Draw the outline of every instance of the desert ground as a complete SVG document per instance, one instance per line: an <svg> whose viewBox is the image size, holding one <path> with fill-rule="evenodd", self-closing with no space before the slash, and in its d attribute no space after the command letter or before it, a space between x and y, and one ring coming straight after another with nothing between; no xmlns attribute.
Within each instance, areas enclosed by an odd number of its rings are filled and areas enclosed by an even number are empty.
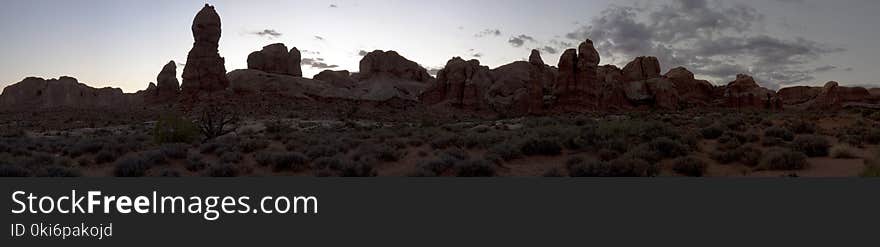
<svg viewBox="0 0 880 247"><path fill-rule="evenodd" d="M735 111L720 110L716 112L704 111L571 114L566 116L422 121L380 121L361 119L325 119L245 117L232 122L222 136L207 138L195 123L182 116L164 115L153 121L131 121L127 124L104 120L99 127L78 127L82 121L70 120L67 128L4 126L0 144L0 177L36 176L43 177L166 177L189 176L227 177L302 176L335 176L358 177L384 176L445 177L678 177L851 177L879 175L880 111L866 110L847 110L834 113Z"/></svg>

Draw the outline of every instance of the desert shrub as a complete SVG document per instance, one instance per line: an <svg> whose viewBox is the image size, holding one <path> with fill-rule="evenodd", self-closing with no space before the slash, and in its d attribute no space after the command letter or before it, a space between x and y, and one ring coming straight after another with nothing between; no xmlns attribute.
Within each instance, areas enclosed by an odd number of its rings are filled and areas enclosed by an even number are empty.
<svg viewBox="0 0 880 247"><path fill-rule="evenodd" d="M280 120L270 120L272 121L268 121L264 122L266 129L265 128L266 133L276 135L281 135L286 134L293 131L293 129L291 125Z"/></svg>
<svg viewBox="0 0 880 247"><path fill-rule="evenodd" d="M314 159L325 157L332 157L338 154L339 153L339 149L326 145L316 145L318 146L314 146L307 148L306 153L306 154L309 158Z"/></svg>
<svg viewBox="0 0 880 247"><path fill-rule="evenodd" d="M775 126L773 127L767 128L764 133L765 138L766 137L770 137L777 138L781 139L785 141L793 141L795 136L792 132L785 128Z"/></svg>
<svg viewBox="0 0 880 247"><path fill-rule="evenodd" d="M690 156L686 157L683 157L676 159L672 162L673 166L673 171L680 174L691 177L701 177L705 175L708 168L708 164L704 161L695 157Z"/></svg>
<svg viewBox="0 0 880 247"><path fill-rule="evenodd" d="M774 137L766 137L761 140L761 145L765 147L776 147L781 146L786 144L786 143L783 139Z"/></svg>
<svg viewBox="0 0 880 247"><path fill-rule="evenodd" d="M618 158L621 154L616 151L607 149L602 149L598 151L597 155L601 161L610 161Z"/></svg>
<svg viewBox="0 0 880 247"><path fill-rule="evenodd" d="M199 152L202 154L209 154L222 153L228 150L229 150L229 146L225 144L216 142L211 142L203 144L199 147Z"/></svg>
<svg viewBox="0 0 880 247"><path fill-rule="evenodd" d="M31 171L22 167L18 166L10 165L0 165L0 177L27 177L31 176Z"/></svg>
<svg viewBox="0 0 880 247"><path fill-rule="evenodd" d="M243 153L248 154L253 153L253 152L266 149L269 145L269 142L265 140L259 139L249 139L242 142L238 145L238 149Z"/></svg>
<svg viewBox="0 0 880 247"><path fill-rule="evenodd" d="M115 162L114 175L118 177L141 177L145 175L147 170L149 169L149 165L145 162L143 157L138 155L132 155L123 158Z"/></svg>
<svg viewBox="0 0 880 247"><path fill-rule="evenodd" d="M192 154L187 156L185 167L188 171L192 172L196 172L201 171L207 168L208 164L204 161L202 156L194 154Z"/></svg>
<svg viewBox="0 0 880 247"><path fill-rule="evenodd" d="M872 127L864 136L864 140L868 143L873 145L880 144L880 130L873 128Z"/></svg>
<svg viewBox="0 0 880 247"><path fill-rule="evenodd" d="M797 120L790 122L788 125L789 129L796 134L814 134L816 131L816 126L814 123L802 120Z"/></svg>
<svg viewBox="0 0 880 247"><path fill-rule="evenodd" d="M91 139L93 140L88 140L80 141L69 148L68 153L69 156L75 158L81 155L88 154L94 154L98 152L104 148L104 142L100 140Z"/></svg>
<svg viewBox="0 0 880 247"><path fill-rule="evenodd" d="M592 159L587 159L579 157L575 157L567 161L566 165L569 171L569 176L574 177L652 177L659 174L659 167L644 160L631 158L620 158L610 162L604 162Z"/></svg>
<svg viewBox="0 0 880 247"><path fill-rule="evenodd" d="M776 148L778 149L773 149L767 152L759 168L765 170L800 170L808 168L807 156L803 153L792 150Z"/></svg>
<svg viewBox="0 0 880 247"><path fill-rule="evenodd" d="M189 146L188 144L178 143L168 143L162 145L159 149L165 156L171 159L183 159L187 157Z"/></svg>
<svg viewBox="0 0 880 247"><path fill-rule="evenodd" d="M380 145L375 147L374 152L375 157L380 161L387 162L394 162L399 161L402 155L397 149L387 145Z"/></svg>
<svg viewBox="0 0 880 247"><path fill-rule="evenodd" d="M238 163L242 161L243 157L241 153L233 151L229 151L222 154L219 158L221 163L228 164Z"/></svg>
<svg viewBox="0 0 880 247"><path fill-rule="evenodd" d="M431 141L430 146L434 149L443 149L451 147L461 147L460 142L461 144L461 138L457 134L449 133L445 133Z"/></svg>
<svg viewBox="0 0 880 247"><path fill-rule="evenodd" d="M317 170L326 169L331 169L336 170L340 169L343 165L343 158L338 156L333 156L335 157L324 157L314 160L312 165L314 169L319 169Z"/></svg>
<svg viewBox="0 0 880 247"><path fill-rule="evenodd" d="M724 127L731 130L740 131L746 126L746 123L741 116L726 116L719 121L719 124Z"/></svg>
<svg viewBox="0 0 880 247"><path fill-rule="evenodd" d="M542 176L545 177L553 177L551 178L560 177L564 177L564 175L560 169L558 168L552 168L544 172Z"/></svg>
<svg viewBox="0 0 880 247"><path fill-rule="evenodd" d="M836 146L831 149L831 157L835 158L836 159L854 159L858 158L858 156L853 148L849 146L843 145L838 145L840 146Z"/></svg>
<svg viewBox="0 0 880 247"><path fill-rule="evenodd" d="M491 177L495 176L496 172L491 162L487 161L484 159L474 159L459 164L454 167L457 177Z"/></svg>
<svg viewBox="0 0 880 247"><path fill-rule="evenodd" d="M658 157L662 159L669 158L674 158L686 155L689 153L688 147L679 142L665 137L661 137L654 140L649 143L648 147L650 151L656 153Z"/></svg>
<svg viewBox="0 0 880 247"><path fill-rule="evenodd" d="M522 150L511 144L506 142L502 142L495 145L488 149L488 153L496 155L505 161L510 161L522 157Z"/></svg>
<svg viewBox="0 0 880 247"><path fill-rule="evenodd" d="M422 161L416 165L416 170L409 175L412 177L435 177L441 175L456 165L459 160L457 159L439 159L435 160L428 160Z"/></svg>
<svg viewBox="0 0 880 247"><path fill-rule="evenodd" d="M206 175L210 177L236 177L239 175L239 171L231 164L221 163L223 164L214 164L209 167L206 172Z"/></svg>
<svg viewBox="0 0 880 247"><path fill-rule="evenodd" d="M153 137L156 142L161 144L168 143L190 143L196 140L199 136L199 127L191 121L179 116L171 115L167 115L160 118L153 130Z"/></svg>
<svg viewBox="0 0 880 247"><path fill-rule="evenodd" d="M829 149L831 145L828 140L824 137L815 135L802 135L797 137L794 141L794 145L795 149L805 154L810 157L824 157L829 155Z"/></svg>
<svg viewBox="0 0 880 247"><path fill-rule="evenodd" d="M722 164L730 164L735 162L739 162L747 166L757 166L760 162L763 156L763 151L755 146L749 145L745 145L733 149L723 150L712 153L712 158Z"/></svg>
<svg viewBox="0 0 880 247"><path fill-rule="evenodd" d="M700 129L700 133L704 139L712 140L717 139L724 133L724 129L717 125L713 125L708 127Z"/></svg>
<svg viewBox="0 0 880 247"><path fill-rule="evenodd" d="M355 161L353 162L348 162L344 163L342 168L339 172L340 176L345 177L374 177L378 175L378 173L374 167L374 163L367 161Z"/></svg>
<svg viewBox="0 0 880 247"><path fill-rule="evenodd" d="M875 163L871 163L866 165L865 168L860 175L862 177L870 177L875 178L880 177L880 165L879 165Z"/></svg>
<svg viewBox="0 0 880 247"><path fill-rule="evenodd" d="M555 156L561 154L562 148L559 143L553 140L546 138L530 138L523 143L520 148L522 153L527 156L535 156L539 155L550 156Z"/></svg>
<svg viewBox="0 0 880 247"><path fill-rule="evenodd" d="M94 158L94 162L98 164L102 164L114 162L118 158L118 154L112 151L108 150L105 149L97 153Z"/></svg>
<svg viewBox="0 0 880 247"><path fill-rule="evenodd" d="M51 166L43 169L37 176L40 177L80 177L83 175L79 171L70 168L59 166Z"/></svg>
<svg viewBox="0 0 880 247"><path fill-rule="evenodd" d="M142 155L143 159L146 164L147 165L151 167L153 166L162 165L168 164L168 159L164 152L161 150L150 150L152 151L147 151L142 153Z"/></svg>
<svg viewBox="0 0 880 247"><path fill-rule="evenodd" d="M181 177L181 175L179 171L168 169L164 170L162 170L159 174L160 177Z"/></svg>
<svg viewBox="0 0 880 247"><path fill-rule="evenodd" d="M307 164L308 160L303 154L294 152L281 152L272 154L272 158L271 165L272 169L277 172L284 171L292 171L296 172L301 171L308 169L308 165Z"/></svg>

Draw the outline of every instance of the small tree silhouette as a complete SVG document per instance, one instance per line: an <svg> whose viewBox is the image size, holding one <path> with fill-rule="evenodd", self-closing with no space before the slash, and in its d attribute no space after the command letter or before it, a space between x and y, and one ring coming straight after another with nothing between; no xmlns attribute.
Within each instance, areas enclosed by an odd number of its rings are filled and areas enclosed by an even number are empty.
<svg viewBox="0 0 880 247"><path fill-rule="evenodd" d="M237 114L231 106L226 106L219 104L210 104L203 106L197 111L199 115L199 119L197 123L202 134L205 136L206 140L211 140L224 135L231 133L236 130L236 126L239 120L239 118Z"/></svg>

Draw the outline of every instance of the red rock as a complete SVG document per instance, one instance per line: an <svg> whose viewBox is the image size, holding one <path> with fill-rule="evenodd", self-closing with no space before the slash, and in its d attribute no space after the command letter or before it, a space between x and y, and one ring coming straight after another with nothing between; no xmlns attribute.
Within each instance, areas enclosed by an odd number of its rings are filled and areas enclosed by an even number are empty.
<svg viewBox="0 0 880 247"><path fill-rule="evenodd" d="M777 97L775 92L759 86L751 76L739 74L736 80L730 83L723 88L723 105L727 107L742 109L756 109L781 110L783 105L781 98Z"/></svg>
<svg viewBox="0 0 880 247"><path fill-rule="evenodd" d="M600 91L602 87L598 75L598 65L600 61L600 57L591 40L587 40L581 43L576 51L572 49L566 50L561 57L558 65L559 71L555 90L554 94L557 99L556 106L564 111L588 111L599 110L600 106L601 96Z"/></svg>
<svg viewBox="0 0 880 247"><path fill-rule="evenodd" d="M349 71L345 70L339 71L325 70L314 76L314 79L326 82L334 87L343 88L353 88L356 84Z"/></svg>
<svg viewBox="0 0 880 247"><path fill-rule="evenodd" d="M783 88L778 91L778 95L782 98L783 103L787 105L797 105L802 104L813 101L817 96L821 93L822 89L818 87L798 86Z"/></svg>
<svg viewBox="0 0 880 247"><path fill-rule="evenodd" d="M197 94L203 92L214 92L224 90L229 86L229 82L226 77L225 60L219 54L219 40L221 36L221 20L214 7L206 4L204 8L198 13L194 19L192 27L193 35L195 40L193 48L189 52L182 76L183 80L181 85L183 93L192 94Z"/></svg>
<svg viewBox="0 0 880 247"><path fill-rule="evenodd" d="M465 61L459 57L455 57L448 61L446 65L438 74L437 81L420 97L420 101L429 105L435 105L443 103L456 108L472 110L482 110L486 105L485 93L492 84L492 80L489 68L485 66L481 66L478 60Z"/></svg>
<svg viewBox="0 0 880 247"><path fill-rule="evenodd" d="M814 100L810 108L813 109L837 109L842 107L849 103L865 103L871 99L871 94L867 89L860 87L840 87L838 82L831 81L826 84L818 95Z"/></svg>
<svg viewBox="0 0 880 247"><path fill-rule="evenodd" d="M269 73L273 73L302 77L301 60L301 52L295 47L288 51L286 45L279 43L263 47L262 51L256 51L250 54L247 59L248 69L253 69L263 71Z"/></svg>
<svg viewBox="0 0 880 247"><path fill-rule="evenodd" d="M674 84L674 87L681 101L681 103L688 107L703 107L708 105L713 101L715 86L705 80L697 80L693 73L682 67L678 67L669 71L668 73L664 76Z"/></svg>
<svg viewBox="0 0 880 247"><path fill-rule="evenodd" d="M360 62L360 69L358 79L362 81L376 78L383 79L399 79L420 82L428 82L433 78L428 74L426 69L416 63L405 58L394 51L382 51L378 50L368 53Z"/></svg>
<svg viewBox="0 0 880 247"><path fill-rule="evenodd" d="M107 108L122 108L134 105L138 101L134 99L133 95L125 94L118 88L94 88L78 82L76 78L68 77L46 80L41 78L29 77L18 83L6 87L0 95L0 104L5 108L25 111L29 110L51 108L77 108L84 109Z"/></svg>
<svg viewBox="0 0 880 247"><path fill-rule="evenodd" d="M180 86L179 82L177 78L176 64L174 61L170 61L169 63L165 65L161 71L157 76L156 90L156 94L159 100L164 101L174 100L177 96L180 91Z"/></svg>
<svg viewBox="0 0 880 247"><path fill-rule="evenodd" d="M659 60L655 57L639 57L626 65L623 70L623 76L626 81L641 81L655 78L659 78L661 72Z"/></svg>

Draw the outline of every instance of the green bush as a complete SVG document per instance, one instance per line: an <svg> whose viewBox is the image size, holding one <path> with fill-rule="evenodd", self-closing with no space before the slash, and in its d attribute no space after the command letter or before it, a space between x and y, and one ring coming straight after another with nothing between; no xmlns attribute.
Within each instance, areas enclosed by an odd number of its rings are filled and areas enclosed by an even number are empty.
<svg viewBox="0 0 880 247"><path fill-rule="evenodd" d="M794 145L795 149L805 154L810 157L825 157L829 155L829 150L831 145L828 140L824 137L816 135L802 135L797 137L794 141Z"/></svg>
<svg viewBox="0 0 880 247"><path fill-rule="evenodd" d="M198 126L191 121L181 117L173 115L167 115L160 118L153 131L153 137L156 142L161 144L168 143L191 143L199 138L200 132Z"/></svg>
<svg viewBox="0 0 880 247"><path fill-rule="evenodd" d="M687 157L683 157L676 159L672 162L673 166L673 170L678 173L686 176L695 177L701 177L705 175L708 168L708 164L704 161L698 158L689 156Z"/></svg>

